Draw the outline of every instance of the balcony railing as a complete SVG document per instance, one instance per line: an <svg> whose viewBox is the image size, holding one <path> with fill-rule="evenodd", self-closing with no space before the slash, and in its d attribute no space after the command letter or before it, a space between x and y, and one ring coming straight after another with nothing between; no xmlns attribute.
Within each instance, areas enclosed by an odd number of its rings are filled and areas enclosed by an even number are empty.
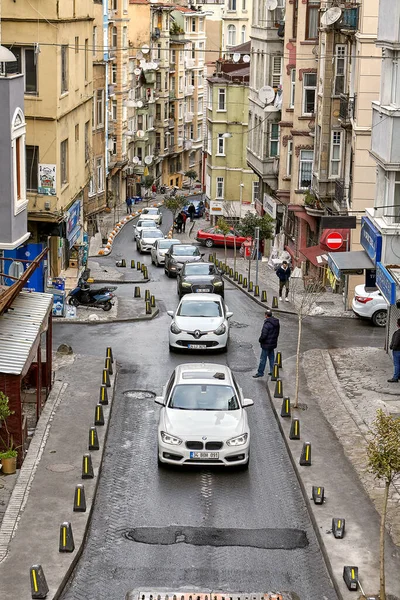
<svg viewBox="0 0 400 600"><path fill-rule="evenodd" d="M351 125L351 122L354 117L355 111L355 96L350 96L347 94L341 94L340 97L339 120L341 121L342 126L346 127Z"/></svg>
<svg viewBox="0 0 400 600"><path fill-rule="evenodd" d="M186 113L184 118L186 123L189 123L193 121L193 116L194 116L192 112L188 112Z"/></svg>
<svg viewBox="0 0 400 600"><path fill-rule="evenodd" d="M188 69L193 69L195 65L195 59L193 58L185 58L185 67Z"/></svg>
<svg viewBox="0 0 400 600"><path fill-rule="evenodd" d="M335 202L338 204L340 208L347 208L347 193L348 189L345 187L345 183L343 179L336 179L335 184Z"/></svg>
<svg viewBox="0 0 400 600"><path fill-rule="evenodd" d="M339 23L339 28L344 31L354 32L358 29L358 25L359 7L353 7L351 8L345 8L342 13L342 17Z"/></svg>
<svg viewBox="0 0 400 600"><path fill-rule="evenodd" d="M194 91L194 86L192 85L187 85L185 89L185 96L188 95L192 95Z"/></svg>

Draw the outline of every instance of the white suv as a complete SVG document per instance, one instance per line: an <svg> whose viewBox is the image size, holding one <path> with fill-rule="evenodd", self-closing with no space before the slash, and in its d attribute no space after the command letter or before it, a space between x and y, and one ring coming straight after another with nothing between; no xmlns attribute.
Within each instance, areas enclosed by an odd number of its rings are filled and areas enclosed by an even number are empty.
<svg viewBox="0 0 400 600"><path fill-rule="evenodd" d="M368 293L365 289L365 285L358 285L355 289L355 295L352 304L352 309L358 316L371 319L375 326L384 327L386 326L387 319L388 303L381 293L379 289Z"/></svg>

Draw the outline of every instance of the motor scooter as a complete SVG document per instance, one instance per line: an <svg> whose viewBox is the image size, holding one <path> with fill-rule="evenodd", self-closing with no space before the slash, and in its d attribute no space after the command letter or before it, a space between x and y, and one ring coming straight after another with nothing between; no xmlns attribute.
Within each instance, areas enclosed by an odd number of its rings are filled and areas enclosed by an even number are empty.
<svg viewBox="0 0 400 600"><path fill-rule="evenodd" d="M110 311L113 305L112 299L114 298L113 291L117 288L114 286L91 289L88 283L80 279L76 288L70 291L68 295L68 304L75 306L84 306L96 308L101 308L105 311Z"/></svg>

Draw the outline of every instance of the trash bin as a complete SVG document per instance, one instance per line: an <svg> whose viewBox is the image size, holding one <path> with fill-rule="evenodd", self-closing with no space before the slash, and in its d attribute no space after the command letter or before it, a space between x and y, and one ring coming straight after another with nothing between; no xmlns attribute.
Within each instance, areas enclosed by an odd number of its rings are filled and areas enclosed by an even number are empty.
<svg viewBox="0 0 400 600"><path fill-rule="evenodd" d="M252 240L245 240L243 243L244 254L244 258L249 260L251 258L252 254Z"/></svg>
<svg viewBox="0 0 400 600"><path fill-rule="evenodd" d="M132 200L134 204L139 203L137 202L141 202L142 198L139 196L133 196Z"/></svg>

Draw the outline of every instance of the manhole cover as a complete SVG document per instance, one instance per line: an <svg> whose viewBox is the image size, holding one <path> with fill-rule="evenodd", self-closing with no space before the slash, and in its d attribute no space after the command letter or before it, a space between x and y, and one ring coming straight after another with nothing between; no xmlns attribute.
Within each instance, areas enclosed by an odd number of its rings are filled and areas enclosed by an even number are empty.
<svg viewBox="0 0 400 600"><path fill-rule="evenodd" d="M157 395L153 392L145 390L128 390L123 392L123 395L131 399L138 400L154 399Z"/></svg>
<svg viewBox="0 0 400 600"><path fill-rule="evenodd" d="M73 470L75 467L73 465L60 463L58 464L53 464L48 466L47 469L54 472L60 472L58 473L67 472Z"/></svg>
<svg viewBox="0 0 400 600"><path fill-rule="evenodd" d="M236 321L232 321L232 320L229 322L231 327L236 328L244 328L248 327L248 325L243 323L240 323Z"/></svg>

